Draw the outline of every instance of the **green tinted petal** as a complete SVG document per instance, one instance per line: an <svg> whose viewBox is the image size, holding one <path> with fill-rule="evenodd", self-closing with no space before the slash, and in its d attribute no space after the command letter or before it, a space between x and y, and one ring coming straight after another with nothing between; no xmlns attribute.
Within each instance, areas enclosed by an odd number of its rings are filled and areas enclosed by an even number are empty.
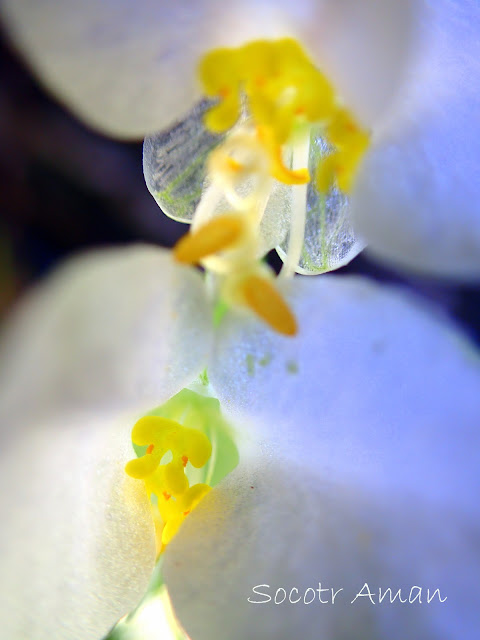
<svg viewBox="0 0 480 640"><path fill-rule="evenodd" d="M312 179L307 188L305 233L301 255L296 271L301 274L312 275L331 271L347 264L364 248L365 244L356 234L353 227L349 197L334 187L325 195L319 193ZM310 175L314 176L319 162L333 150L321 135L321 129L314 128L311 132L310 143L309 166ZM290 235L288 231L286 238L276 249L284 262L289 249ZM290 187L289 192L296 187Z"/></svg>
<svg viewBox="0 0 480 640"><path fill-rule="evenodd" d="M211 134L204 126L203 117L211 103L205 100L197 104L182 121L167 130L147 137L144 142L143 160L144 174L148 189L164 213L175 220L182 222L191 222L203 192L206 173L206 162L209 154L222 140L224 136Z"/></svg>

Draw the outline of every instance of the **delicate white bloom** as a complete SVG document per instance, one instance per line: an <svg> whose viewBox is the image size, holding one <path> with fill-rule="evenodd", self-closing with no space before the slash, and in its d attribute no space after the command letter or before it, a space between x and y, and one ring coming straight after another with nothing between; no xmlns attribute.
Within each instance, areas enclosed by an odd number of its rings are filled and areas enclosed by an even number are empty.
<svg viewBox="0 0 480 640"><path fill-rule="evenodd" d="M74 259L27 297L5 329L1 345L0 402L2 490L0 498L3 523L0 534L1 576L1 628L5 639L101 638L121 616L136 606L148 584L155 561L154 529L145 491L124 472L125 463L132 457L130 431L139 414L165 401L184 386L204 367L211 343L211 314L198 273L173 265L167 253L147 248L104 252Z"/></svg>
<svg viewBox="0 0 480 640"><path fill-rule="evenodd" d="M405 269L463 279L479 279L480 238L478 137L475 126L480 90L478 30L480 15L477 0L415 0L401 3L394 0L325 0L230 2L214 0L167 2L155 0L87 0L79 4L73 0L2 0L2 17L15 42L50 89L85 120L102 131L124 138L154 133L186 115L201 95L194 74L199 59L205 52L219 46L236 46L256 38L291 36L299 40L363 123L372 129L372 144L360 171L350 202L356 230L377 256ZM314 253L320 249L312 241L308 227L305 247Z"/></svg>
<svg viewBox="0 0 480 640"><path fill-rule="evenodd" d="M5 330L2 345L2 445L1 624L5 637L43 639L98 638L141 597L154 561L154 532L144 496L134 499L135 485L123 473L129 431L135 419L185 386L208 364L210 379L228 418L238 428L241 463L236 471L208 495L188 518L164 554L166 581L179 620L194 640L220 637L228 627L229 638L265 637L318 639L363 634L373 638L470 638L479 624L475 593L480 560L478 553L478 433L480 362L472 346L441 318L436 318L410 295L355 278L304 279L288 298L299 319L299 337L286 339L232 313L225 317L212 344L210 309L194 272L172 265L166 253L146 247L99 253L72 261L27 298ZM251 605L247 600L256 585L268 584L272 598L277 588L317 589L320 581L326 588L343 589L334 605ZM349 604L366 581L372 590L389 587L407 594L413 585L440 590L444 603L392 605Z"/></svg>
<svg viewBox="0 0 480 640"><path fill-rule="evenodd" d="M179 620L194 640L217 638L274 637L284 640L346 637L452 639L471 637L480 621L475 595L479 570L478 466L479 360L471 345L408 295L356 279L307 279L283 290L298 319L298 337L284 338L231 311L213 336L210 303L197 273L174 265L163 251L143 247L78 259L33 293L7 327L1 345L0 400L2 501L0 626L5 637L43 639L100 638L119 617L135 606L145 589L154 563L154 532L145 497L123 472L130 427L138 417L188 385L207 364L212 386L239 435L241 465L192 512L164 554L166 582ZM89 124L112 135L131 137L153 133L184 117L200 99L194 72L201 55L215 47L240 45L255 38L292 36L300 41L373 137L349 201L356 227L378 256L408 269L467 279L478 278L480 261L478 142L473 121L479 101L479 10L474 0L448 1L342 0L161 2L157 0L0 0L2 18L12 37L46 85ZM253 605L247 599L256 585L304 591L320 582L345 592L334 605ZM373 588L438 588L446 602L400 605L349 604L366 581ZM277 238L279 203L266 218L263 239Z"/></svg>

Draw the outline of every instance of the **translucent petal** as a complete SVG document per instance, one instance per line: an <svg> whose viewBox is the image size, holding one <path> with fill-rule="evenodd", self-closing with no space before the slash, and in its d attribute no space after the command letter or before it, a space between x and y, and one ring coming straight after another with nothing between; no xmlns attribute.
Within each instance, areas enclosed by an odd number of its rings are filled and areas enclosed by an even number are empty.
<svg viewBox="0 0 480 640"><path fill-rule="evenodd" d="M291 222L292 200L292 188L275 180L260 224L259 233L260 237L259 250L259 255L263 257L268 252L284 242L289 230Z"/></svg>
<svg viewBox="0 0 480 640"><path fill-rule="evenodd" d="M407 294L360 279L324 276L317 279L300 279L292 285L290 300L299 324L299 334L293 339L281 337L262 327L259 322L226 315L218 329L214 355L209 370L210 380L227 415L256 439L262 441L271 453L311 465L327 474L337 473L350 482L373 490L379 487L392 492L401 490L457 507L477 509L477 497L470 484L480 469L478 464L480 399L480 360L476 351L457 331Z"/></svg>
<svg viewBox="0 0 480 640"><path fill-rule="evenodd" d="M2 450L0 454L0 475L3 488L0 497L2 524L0 535L1 570L0 579L0 624L5 638L31 638L37 640L70 640L74 638L97 640L122 616L136 606L146 589L155 563L155 538L151 511L144 491L139 490L140 484L125 475L124 464L132 454L129 438L132 416L114 417L107 415L69 412L44 422L38 420L2 423Z"/></svg>
<svg viewBox="0 0 480 640"><path fill-rule="evenodd" d="M202 101L191 110L184 120L176 124L172 128L148 137L144 140L143 162L144 174L148 189L164 213L175 220L182 222L190 222L201 197L207 170L206 163L209 153L220 143L224 136L211 134L203 125L203 117L212 102Z"/></svg>
<svg viewBox="0 0 480 640"><path fill-rule="evenodd" d="M376 116L383 109L397 82L398 72L409 44L409 3L381 0L360 4L353 0L299 0L223 2L219 0L179 1L173 4L162 0L85 0L80 3L70 0L2 0L2 18L12 38L37 74L51 91L88 124L112 135L128 137L138 137L161 129L184 115L198 98L195 71L199 57L207 50L221 46L236 46L252 39L292 36L304 43L320 65L326 68L348 102L353 99L362 117Z"/></svg>
<svg viewBox="0 0 480 640"><path fill-rule="evenodd" d="M365 238L373 255L393 265L412 271L466 280L478 280L480 276L480 180L478 138L479 134L478 120L475 115L480 110L480 45L478 39L480 16L476 2L451 3L443 0L432 4L423 24L424 45L398 110L379 134L371 153L366 156L352 201L356 228Z"/></svg>
<svg viewBox="0 0 480 640"><path fill-rule="evenodd" d="M210 306L205 296L203 282L195 271L174 265L168 252L153 247L139 246L134 248L104 250L77 257L62 267L28 296L12 316L4 331L0 352L1 358L0 383L0 414L10 417L18 413L37 416L67 408L94 408L98 410L130 408L146 410L167 399L189 383L204 368L212 337Z"/></svg>
<svg viewBox="0 0 480 640"><path fill-rule="evenodd" d="M305 231L303 245L298 265L296 269L297 273L309 275L327 272L348 264L365 246L364 242L355 235L351 214L351 205L347 196L334 187L325 197L319 193L312 181L308 184L305 204L306 210ZM321 135L319 129L313 129L311 135L309 162L310 175L315 175L315 169L321 159L329 154L332 149ZM287 232L285 239L276 249L284 262L289 251L291 233ZM291 191L297 187L290 187L290 216L291 214Z"/></svg>
<svg viewBox="0 0 480 640"><path fill-rule="evenodd" d="M297 465L273 464L265 457L256 461L253 468L241 467L209 494L184 524L165 554L164 576L176 613L190 637L200 640L223 637L227 628L229 640L252 638L305 639L369 638L375 640L402 640L406 637L420 637L426 640L451 640L475 634L480 618L474 595L480 560L478 541L479 518L454 509L440 509L429 502L390 494L381 484L368 494L355 485L345 484L335 471L326 475L313 458L310 466L303 460ZM379 587L385 592L390 586L393 598L399 588L404 604L390 604L390 595L379 604ZM427 605L428 589L433 593L437 587L444 602L436 597ZM415 585L421 588L422 604L407 601L420 593ZM365 597L364 583L373 594L373 600ZM430 471L427 459L425 472Z"/></svg>

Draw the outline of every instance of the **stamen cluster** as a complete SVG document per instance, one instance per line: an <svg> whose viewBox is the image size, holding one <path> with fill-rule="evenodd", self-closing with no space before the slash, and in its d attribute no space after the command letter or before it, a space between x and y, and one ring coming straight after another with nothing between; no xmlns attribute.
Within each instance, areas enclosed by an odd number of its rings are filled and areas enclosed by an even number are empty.
<svg viewBox="0 0 480 640"><path fill-rule="evenodd" d="M131 477L144 480L147 493L157 498L157 525L159 525L161 548L169 543L186 517L198 504L210 489L209 485L201 483L190 486L186 471L188 463L198 469L203 467L211 457L212 447L210 441L202 431L184 426L174 420L157 416L146 416L137 421L132 430L132 441L139 446L147 446L145 454L127 463L125 471ZM165 463L164 458L169 452L172 459Z"/></svg>
<svg viewBox="0 0 480 640"><path fill-rule="evenodd" d="M340 102L327 78L314 66L298 43L290 38L276 41L255 41L236 49L225 48L212 51L203 58L199 66L199 74L206 95L218 100L205 114L205 126L214 133L229 131L224 141L211 154L208 161L207 187L196 210L190 233L181 240L174 252L176 259L187 264L200 264L215 276L215 284L224 302L253 312L277 332L291 336L298 332L295 318L275 283L275 273L261 261L268 249L264 244L260 226L275 184L281 183L299 191L293 196L288 253L281 275L290 276L294 271L301 253L305 229L306 185L310 182L309 161L310 132L313 126L322 125L326 140L333 150L315 168L315 185L322 193L326 193L335 185L347 193L350 189L359 163L368 145L369 136L356 122L353 116Z"/></svg>

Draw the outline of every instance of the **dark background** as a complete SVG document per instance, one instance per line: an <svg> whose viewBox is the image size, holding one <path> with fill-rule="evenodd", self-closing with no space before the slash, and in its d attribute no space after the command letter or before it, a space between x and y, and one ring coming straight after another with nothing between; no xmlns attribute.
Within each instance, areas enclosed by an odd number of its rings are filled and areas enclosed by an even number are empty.
<svg viewBox="0 0 480 640"><path fill-rule="evenodd" d="M58 261L74 253L88 248L139 242L146 242L169 247L187 230L186 226L172 221L163 215L145 186L142 168L142 141L127 143L112 141L87 129L47 95L34 79L0 31L0 319L4 315L22 291L53 267ZM459 322L480 344L480 287L456 286L430 280L407 280L377 265L362 254L346 267L335 272L340 276L345 273L364 273L381 280L404 283L431 300ZM272 256L272 262L278 265L278 258Z"/></svg>

